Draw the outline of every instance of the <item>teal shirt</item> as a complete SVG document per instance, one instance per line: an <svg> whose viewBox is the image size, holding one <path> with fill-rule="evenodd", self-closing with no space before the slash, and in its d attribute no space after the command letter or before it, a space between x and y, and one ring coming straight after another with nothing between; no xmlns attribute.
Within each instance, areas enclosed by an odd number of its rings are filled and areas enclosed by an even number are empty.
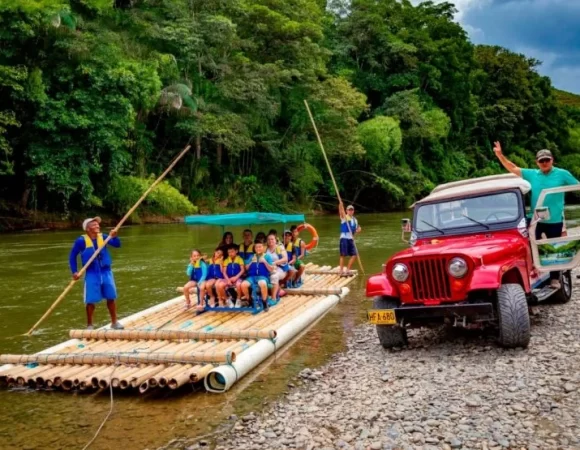
<svg viewBox="0 0 580 450"><path fill-rule="evenodd" d="M532 215L535 208L542 190L552 188L578 184L579 182L569 171L555 167L549 173L545 174L540 169L521 169L522 178L531 184L531 199ZM549 208L550 214L550 219L541 221L545 223L556 223L563 222L564 203L565 193L556 193L547 195L542 205Z"/></svg>

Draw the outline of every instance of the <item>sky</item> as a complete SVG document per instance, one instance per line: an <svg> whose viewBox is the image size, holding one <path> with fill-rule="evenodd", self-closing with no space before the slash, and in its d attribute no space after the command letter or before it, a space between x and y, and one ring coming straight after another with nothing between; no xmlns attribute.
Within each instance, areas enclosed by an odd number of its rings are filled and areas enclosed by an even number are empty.
<svg viewBox="0 0 580 450"><path fill-rule="evenodd" d="M513 51L541 61L538 72L551 78L553 84L556 88L580 94L580 0L446 0L455 4L458 13L455 18L469 34L471 41L476 44L500 45ZM421 0L415 0L418 4Z"/></svg>

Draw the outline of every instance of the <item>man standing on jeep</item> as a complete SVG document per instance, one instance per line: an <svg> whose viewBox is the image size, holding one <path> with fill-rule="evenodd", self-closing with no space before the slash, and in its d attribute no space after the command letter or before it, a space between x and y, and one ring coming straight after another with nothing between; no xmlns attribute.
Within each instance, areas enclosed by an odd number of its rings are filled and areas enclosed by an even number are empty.
<svg viewBox="0 0 580 450"><path fill-rule="evenodd" d="M531 187L531 207L533 212L535 208L542 189L546 189L570 185L579 184L579 182L569 171L559 168L553 166L553 156L550 150L542 149L536 153L536 161L539 169L523 169L507 159L503 154L501 146L499 142L495 142L494 151L500 162L507 170L515 175L519 176L530 183ZM548 207L550 214L550 219L538 222L536 229L536 239L540 239L542 234L545 234L546 238L554 238L562 236L564 212L564 193L555 193L547 196L544 201L544 206ZM550 272L551 286L556 289L560 289L560 272Z"/></svg>

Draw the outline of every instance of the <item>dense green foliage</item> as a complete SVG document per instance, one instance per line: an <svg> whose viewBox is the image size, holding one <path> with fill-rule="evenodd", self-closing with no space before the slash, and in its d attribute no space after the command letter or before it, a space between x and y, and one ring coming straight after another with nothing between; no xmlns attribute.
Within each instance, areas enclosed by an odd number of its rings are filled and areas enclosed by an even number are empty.
<svg viewBox="0 0 580 450"><path fill-rule="evenodd" d="M154 181L152 177L148 180L132 176L115 176L109 186L105 199L105 206L116 214L122 215L134 205L137 201ZM149 213L171 216L190 214L196 213L197 209L189 201L185 196L167 182L163 181L148 195L141 206L140 211L144 210Z"/></svg>
<svg viewBox="0 0 580 450"><path fill-rule="evenodd" d="M326 4L318 0L0 0L0 192L3 199L23 207L63 212L101 207L121 215L185 144L191 143L192 151L173 171L167 183L147 205L151 212L173 214L194 212L191 202L217 211L222 208L277 210L335 204L332 186L302 100L309 100L344 199L378 211L405 206L438 183L466 177L502 172L490 148L495 140L501 141L509 158L523 166L534 165L534 151L550 147L562 164L580 176L580 109L574 96L554 90L549 79L536 73L539 62L498 47L474 46L453 18L454 8L449 3L412 5L408 0L333 0Z"/></svg>

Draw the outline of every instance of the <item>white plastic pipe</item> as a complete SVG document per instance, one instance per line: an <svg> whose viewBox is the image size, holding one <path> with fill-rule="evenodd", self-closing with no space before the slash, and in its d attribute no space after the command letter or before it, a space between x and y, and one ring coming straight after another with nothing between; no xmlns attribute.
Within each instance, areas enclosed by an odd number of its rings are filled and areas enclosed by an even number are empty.
<svg viewBox="0 0 580 450"><path fill-rule="evenodd" d="M207 391L215 393L223 393L230 389L235 383L279 349L315 321L325 314L340 301L340 299L349 293L349 288L343 287L340 295L331 295L326 297L278 329L275 343L271 340L267 339L263 339L238 355L236 361L230 365L222 365L211 370L204 380L204 384Z"/></svg>

